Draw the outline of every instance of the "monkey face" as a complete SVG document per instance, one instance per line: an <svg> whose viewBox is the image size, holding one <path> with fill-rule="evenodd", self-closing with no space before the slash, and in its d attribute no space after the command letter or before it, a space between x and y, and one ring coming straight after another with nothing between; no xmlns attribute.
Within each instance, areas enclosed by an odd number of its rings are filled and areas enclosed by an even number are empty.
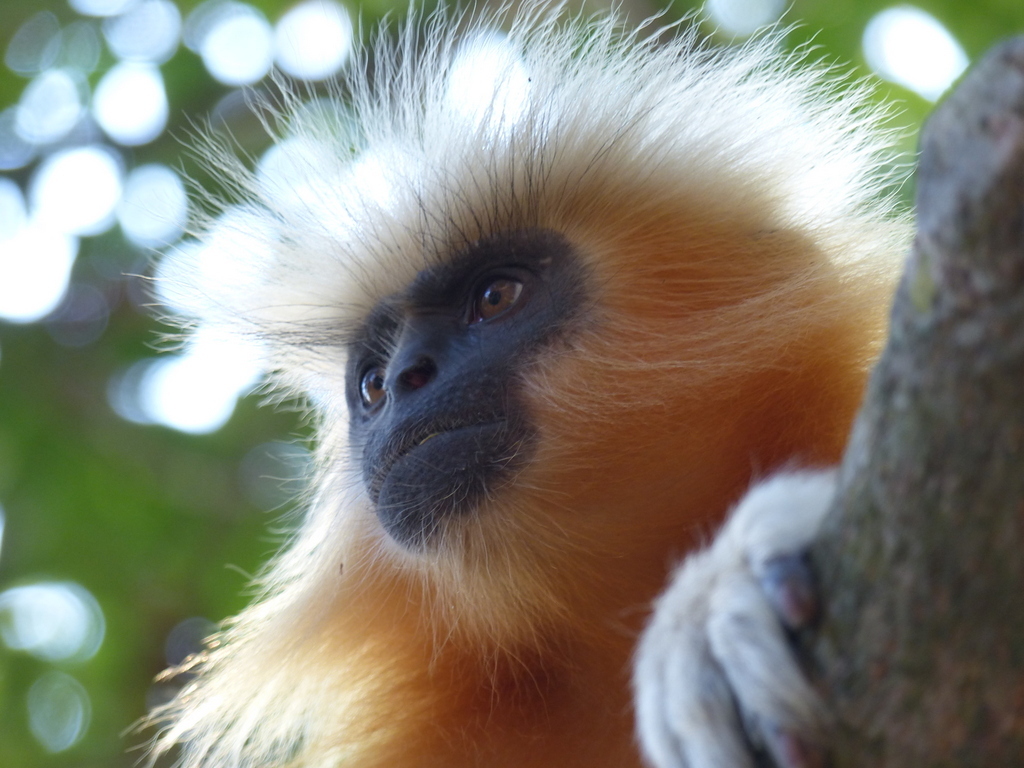
<svg viewBox="0 0 1024 768"><path fill-rule="evenodd" d="M567 239L554 231L532 228L494 235L472 242L457 257L421 272L403 293L383 299L372 311L350 347L346 386L352 442L361 449L360 468L381 525L398 544L413 550L428 546L453 518L474 514L495 489L507 483L531 458L536 432L520 391L522 376L538 353L564 334L586 312L586 271Z"/></svg>

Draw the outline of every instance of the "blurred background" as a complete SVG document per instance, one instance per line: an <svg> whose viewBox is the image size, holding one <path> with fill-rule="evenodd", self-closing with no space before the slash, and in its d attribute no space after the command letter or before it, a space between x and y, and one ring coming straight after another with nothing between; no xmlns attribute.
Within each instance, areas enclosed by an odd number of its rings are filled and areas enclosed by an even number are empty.
<svg viewBox="0 0 1024 768"><path fill-rule="evenodd" d="M147 280L154 252L180 246L190 209L186 177L216 191L218 182L197 166L186 148L198 125L229 132L252 163L264 158L270 139L250 109L248 90L265 88L272 71L307 85L313 95L343 71L353 45L388 14L401 16L405 5L387 0L344 3L326 0L0 0L0 663L0 768L129 767L139 759L138 738L125 729L174 692L174 681L154 682L159 671L184 659L219 621L244 606L249 577L276 547L275 524L286 511L308 460L304 427L298 413L257 407L258 364L214 339L201 340L184 352L156 353L163 327L155 319ZM999 37L1024 29L1022 0L921 0L917 5L891 5L880 0L678 0L666 11L669 20L696 10L703 32L725 46L782 17L801 26L787 36L791 46L813 41L819 56L878 81L878 98L896 105L892 124L904 130L900 149L911 162L918 123L962 71ZM627 0L622 8L634 20L661 7Z"/></svg>

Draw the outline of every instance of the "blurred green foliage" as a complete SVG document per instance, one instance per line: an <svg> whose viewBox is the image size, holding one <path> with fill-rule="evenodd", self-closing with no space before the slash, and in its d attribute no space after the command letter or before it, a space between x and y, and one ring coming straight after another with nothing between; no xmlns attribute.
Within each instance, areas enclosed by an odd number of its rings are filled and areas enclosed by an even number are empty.
<svg viewBox="0 0 1024 768"><path fill-rule="evenodd" d="M139 740L124 731L145 713L153 679L166 665L164 646L169 631L182 620L200 615L216 622L244 606L248 578L275 548L273 524L279 512L264 512L247 499L239 467L248 451L259 444L305 434L296 414L260 409L254 397L243 402L227 426L208 436L192 436L124 421L108 406L107 389L112 373L151 353L160 327L140 305L141 281L121 274L145 271L147 257L115 231L83 241L73 280L101 288L114 309L101 339L80 349L57 344L45 322L26 325L0 324L0 505L7 515L0 554L0 589L45 580L71 580L84 586L98 599L106 619L106 635L98 654L86 661L54 664L0 646L0 768L131 767L139 756L125 751ZM211 80L197 55L182 48L163 68L172 117L166 134L148 145L125 151L128 163L161 162L196 173L182 149L182 138L230 89ZM83 684L92 702L92 720L84 739L66 752L48 754L28 728L26 693L35 679L53 667L67 671ZM793 44L811 40L825 59L852 63L855 74L868 74L859 47L865 23L889 3L878 0L795 0L786 18L801 25L791 36ZM1024 27L1024 4L1017 0L924 0L918 4L940 19L974 59L999 37ZM63 0L0 0L0 50L23 21L46 6L65 24L78 17ZM883 83L878 97L899 104L898 124L907 127L907 147L929 104L911 93ZM0 110L16 102L27 80L0 68ZM391 0L372 0L359 9L365 30L394 8ZM272 22L292 3L288 0L254 0ZM32 168L5 174L24 185ZM92 86L112 59L107 57L90 79ZM688 3L676 3L669 16L687 12ZM197 3L178 2L184 15Z"/></svg>

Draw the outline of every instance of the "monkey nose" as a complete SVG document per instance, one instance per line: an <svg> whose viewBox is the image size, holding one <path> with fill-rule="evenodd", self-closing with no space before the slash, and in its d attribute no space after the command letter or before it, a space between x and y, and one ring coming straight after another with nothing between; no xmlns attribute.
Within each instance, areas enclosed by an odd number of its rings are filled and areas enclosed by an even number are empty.
<svg viewBox="0 0 1024 768"><path fill-rule="evenodd" d="M431 357L421 356L410 365L404 368L396 378L398 386L407 391L415 391L427 385L435 376L437 372L437 366Z"/></svg>

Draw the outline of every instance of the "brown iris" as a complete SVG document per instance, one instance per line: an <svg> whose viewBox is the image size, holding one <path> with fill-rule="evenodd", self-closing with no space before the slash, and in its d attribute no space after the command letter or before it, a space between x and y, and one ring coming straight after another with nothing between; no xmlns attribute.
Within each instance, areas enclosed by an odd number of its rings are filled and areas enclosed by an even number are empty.
<svg viewBox="0 0 1024 768"><path fill-rule="evenodd" d="M477 296L474 303L472 318L472 322L480 322L493 319L506 312L519 301L523 291L523 283L514 279L504 278L498 278L487 284Z"/></svg>
<svg viewBox="0 0 1024 768"><path fill-rule="evenodd" d="M364 406L369 408L375 405L383 399L385 395L383 368L379 367L375 367L367 370L362 376L360 383L360 393Z"/></svg>

